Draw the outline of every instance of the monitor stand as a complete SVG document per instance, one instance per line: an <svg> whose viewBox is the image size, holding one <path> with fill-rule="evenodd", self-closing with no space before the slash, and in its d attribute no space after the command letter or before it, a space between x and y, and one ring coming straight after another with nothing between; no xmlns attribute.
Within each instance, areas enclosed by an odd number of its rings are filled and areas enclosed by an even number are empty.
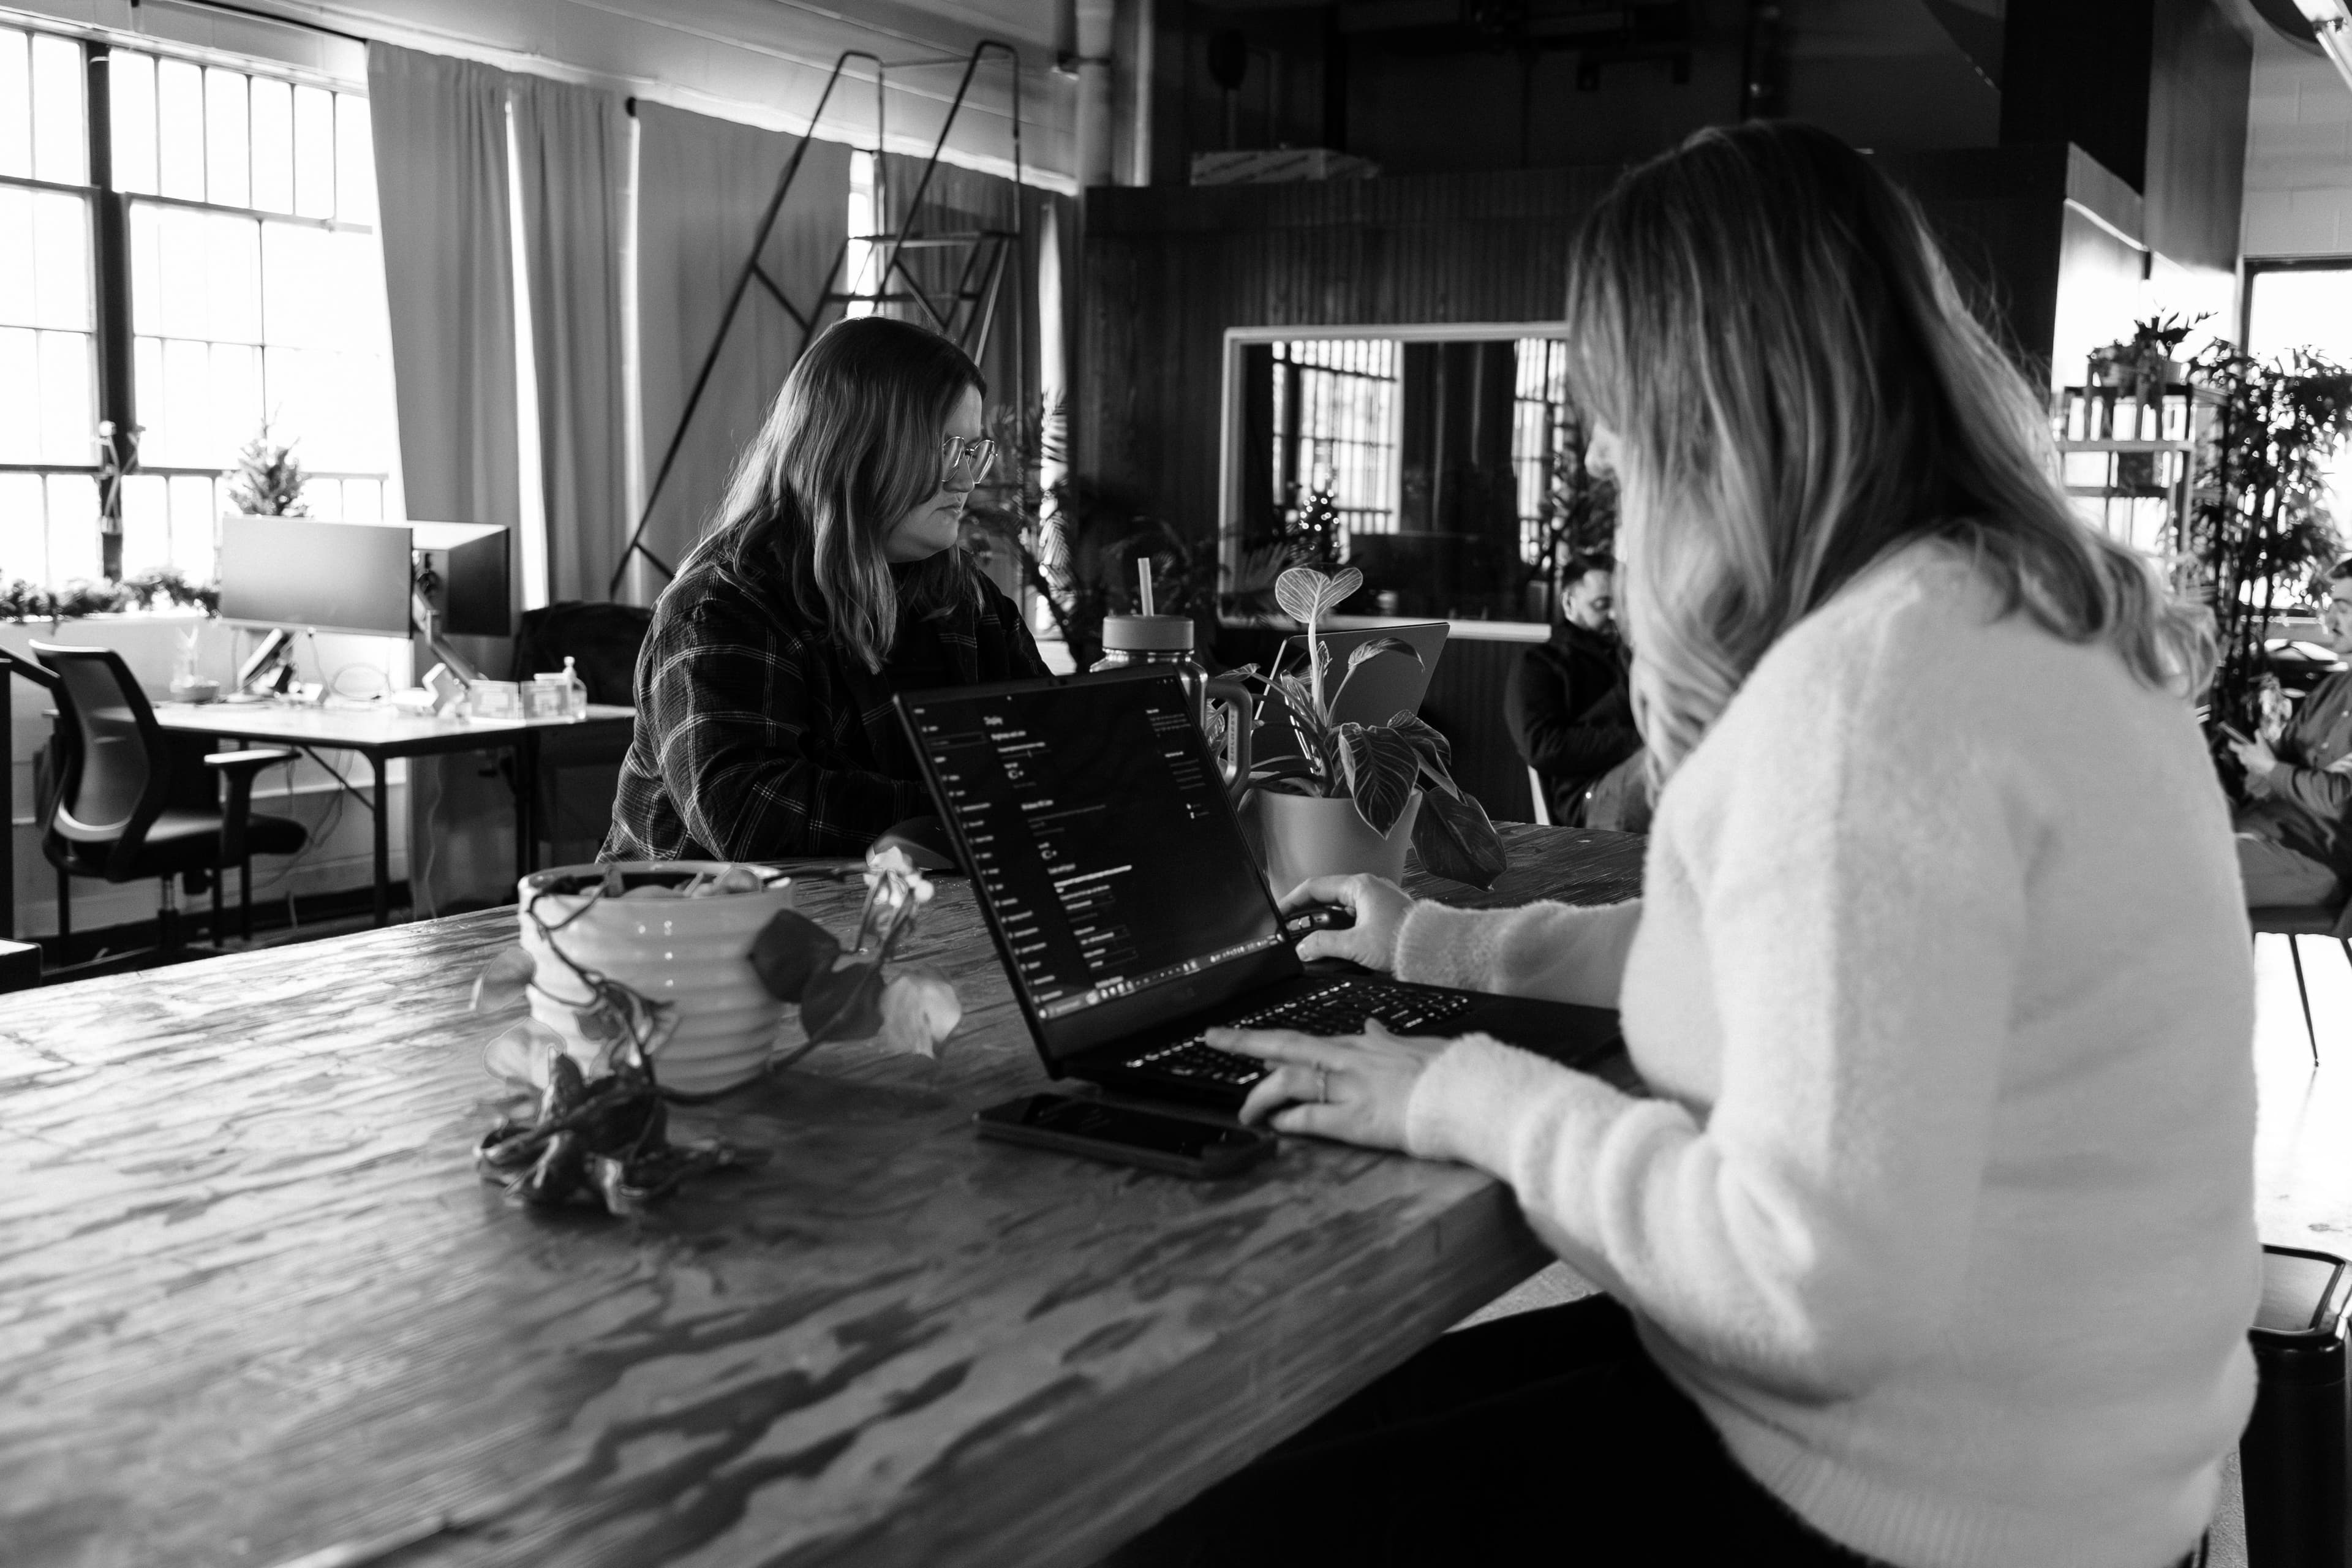
<svg viewBox="0 0 2352 1568"><path fill-rule="evenodd" d="M294 634L285 627L276 627L268 632L256 651L240 665L234 690L224 700L230 702L257 702L283 694L294 679Z"/></svg>

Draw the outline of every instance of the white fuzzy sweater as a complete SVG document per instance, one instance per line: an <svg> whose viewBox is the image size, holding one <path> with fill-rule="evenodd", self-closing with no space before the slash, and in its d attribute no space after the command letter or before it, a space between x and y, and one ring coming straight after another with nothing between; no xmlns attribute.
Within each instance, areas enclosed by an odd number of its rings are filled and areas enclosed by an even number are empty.
<svg viewBox="0 0 2352 1568"><path fill-rule="evenodd" d="M1477 1164L1507 1180L1543 1239L1635 1311L1656 1361L1705 1410L1748 1472L1827 1536L1904 1566L2158 1568L2194 1546L2253 1395L2248 1329L2260 1284L2252 1205L2252 968L2226 807L2184 703L2138 685L2110 651L2069 646L2010 616L1947 546L1916 545L1873 569L1777 644L1661 795L1638 904L1473 912L1418 904L1400 930L1395 971L1412 980L1621 1006L1631 1058L1657 1098L1640 1099L1478 1036L1455 1043L1422 1079L1407 1114L1412 1152Z"/></svg>

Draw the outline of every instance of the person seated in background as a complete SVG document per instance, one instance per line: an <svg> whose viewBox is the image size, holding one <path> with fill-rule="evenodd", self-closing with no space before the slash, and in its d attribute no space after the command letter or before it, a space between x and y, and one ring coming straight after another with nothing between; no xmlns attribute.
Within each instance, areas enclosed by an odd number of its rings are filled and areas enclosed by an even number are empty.
<svg viewBox="0 0 2352 1568"><path fill-rule="evenodd" d="M738 468L712 527L658 599L635 673L635 726L600 858L756 858L857 854L887 827L930 810L928 791L890 700L897 691L1042 676L1047 671L1019 612L958 545L961 510L994 449L982 434L984 381L971 361L948 339L908 324L874 316L835 323L804 351Z"/></svg>
<svg viewBox="0 0 2352 1568"><path fill-rule="evenodd" d="M2248 793L2255 797L2235 813L2236 847L2249 907L2330 904L2341 898L2352 858L2352 671L2329 676L2312 688L2289 721L2263 727L2253 738L2233 738L2231 747L2245 769ZM2352 556L2328 569L2320 616L2325 642L2338 656L2352 657Z"/></svg>
<svg viewBox="0 0 2352 1568"><path fill-rule="evenodd" d="M1506 716L1516 747L1540 781L1553 824L1646 827L1646 800L1634 826L1621 809L1604 811L1610 821L1589 821L1587 796L1606 776L1618 773L1607 795L1622 799L1623 780L1639 788L1641 737L1634 726L1624 646L1615 632L1615 563L1606 555L1573 557L1562 575L1562 612L1547 644L1527 649L1509 675L1505 694Z"/></svg>

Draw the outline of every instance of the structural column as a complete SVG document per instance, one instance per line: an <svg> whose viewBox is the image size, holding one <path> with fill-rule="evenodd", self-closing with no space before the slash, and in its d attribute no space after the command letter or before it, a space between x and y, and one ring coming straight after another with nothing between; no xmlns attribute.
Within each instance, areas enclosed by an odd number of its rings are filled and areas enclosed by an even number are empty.
<svg viewBox="0 0 2352 1568"><path fill-rule="evenodd" d="M1113 74L1117 0L1076 0L1078 91L1076 132L1077 174L1081 187L1113 184Z"/></svg>

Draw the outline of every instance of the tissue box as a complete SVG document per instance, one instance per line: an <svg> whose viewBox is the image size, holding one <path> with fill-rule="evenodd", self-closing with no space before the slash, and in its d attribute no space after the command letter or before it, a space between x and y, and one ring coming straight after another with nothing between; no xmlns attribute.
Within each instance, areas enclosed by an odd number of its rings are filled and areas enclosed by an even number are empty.
<svg viewBox="0 0 2352 1568"><path fill-rule="evenodd" d="M520 689L516 682L477 679L467 687L466 710L468 716L486 719L516 719L523 716Z"/></svg>
<svg viewBox="0 0 2352 1568"><path fill-rule="evenodd" d="M584 693L562 673L539 675L520 689L523 717L527 718L576 720L585 717Z"/></svg>

